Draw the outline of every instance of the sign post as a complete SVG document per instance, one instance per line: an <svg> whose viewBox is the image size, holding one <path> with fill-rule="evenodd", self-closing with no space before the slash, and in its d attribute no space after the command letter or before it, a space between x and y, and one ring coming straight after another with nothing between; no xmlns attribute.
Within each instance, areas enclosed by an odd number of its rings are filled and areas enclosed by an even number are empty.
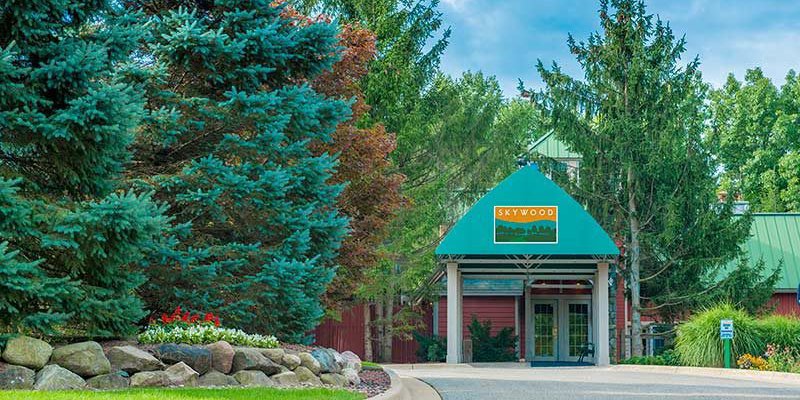
<svg viewBox="0 0 800 400"><path fill-rule="evenodd" d="M723 342L724 362L724 368L731 368L731 342L733 338L734 334L734 329L733 320L729 319L724 320L720 320L720 337Z"/></svg>

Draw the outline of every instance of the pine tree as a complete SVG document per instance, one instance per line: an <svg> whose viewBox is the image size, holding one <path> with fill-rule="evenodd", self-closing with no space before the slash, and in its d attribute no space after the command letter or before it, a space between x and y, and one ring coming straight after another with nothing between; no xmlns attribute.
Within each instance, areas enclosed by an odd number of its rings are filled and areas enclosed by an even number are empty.
<svg viewBox="0 0 800 400"><path fill-rule="evenodd" d="M557 65L547 69L539 61L538 70L547 87L533 96L534 100L546 113L558 137L583 156L579 181L572 190L607 231L624 239L626 251L624 265L631 293L632 311L632 353L642 355L641 313L658 314L668 322L718 296L725 286L718 281L724 268L742 256L740 247L749 235L750 217L734 217L731 202L717 204L715 170L712 154L703 142L706 86L702 83L696 58L685 65L679 64L685 41L675 38L668 24L647 14L642 0L603 0L600 7L601 33L592 34L586 42L577 42L570 36L568 44L584 71L584 80L575 79L563 73ZM769 291L769 281L774 284L776 271L757 271L762 274L744 283ZM731 274L735 280L741 274Z"/></svg>
<svg viewBox="0 0 800 400"><path fill-rule="evenodd" d="M151 282L144 294L154 313L179 306L221 313L224 323L251 331L273 334L284 340L302 341L323 315L320 299L335 274L335 259L348 223L336 208L336 200L344 185L329 183L336 166L336 155L314 153L313 145L329 142L337 125L349 116L348 103L318 94L306 83L330 68L337 59L339 50L336 27L325 22L307 24L284 12L286 8L267 0L231 1L206 2L182 1L134 1L127 5L147 11L151 29L140 59L147 74L130 76L148 84L147 121L136 147L136 167L131 176L138 184L156 191L156 197L172 204L170 214L177 220L171 245L149 261Z"/></svg>
<svg viewBox="0 0 800 400"><path fill-rule="evenodd" d="M163 207L155 204L148 195L121 190L119 177L130 157L128 148L143 114L142 91L135 86L121 82L115 71L125 66L140 36L135 15L129 14L110 1L62 1L38 0L5 2L0 8L0 327L4 330L35 331L54 334L65 328L92 335L128 334L145 314L135 291L145 278L135 264L159 242L167 221Z"/></svg>

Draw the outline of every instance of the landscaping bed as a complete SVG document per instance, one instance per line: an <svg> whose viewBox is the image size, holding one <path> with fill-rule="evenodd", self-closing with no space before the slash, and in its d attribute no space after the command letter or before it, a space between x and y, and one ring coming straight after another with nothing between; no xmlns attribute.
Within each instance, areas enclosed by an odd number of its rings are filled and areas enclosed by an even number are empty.
<svg viewBox="0 0 800 400"><path fill-rule="evenodd" d="M123 390L131 388L164 387L269 387L298 388L315 387L343 389L374 395L386 391L388 378L383 371L361 371L361 360L352 352L339 353L332 349L291 346L270 348L234 346L224 341L201 345L167 343L142 345L134 341L116 341L100 343L91 341L55 346L39 339L18 335L6 343L0 364L0 390L73 390L82 389L105 390Z"/></svg>
<svg viewBox="0 0 800 400"><path fill-rule="evenodd" d="M267 388L237 388L215 389L148 389L109 391L102 392L81 390L82 391L51 391L47 392L27 391L0 391L0 400L193 400L200 399L213 400L218 399L235 400L359 400L364 398L363 394L347 391L322 388L289 389Z"/></svg>

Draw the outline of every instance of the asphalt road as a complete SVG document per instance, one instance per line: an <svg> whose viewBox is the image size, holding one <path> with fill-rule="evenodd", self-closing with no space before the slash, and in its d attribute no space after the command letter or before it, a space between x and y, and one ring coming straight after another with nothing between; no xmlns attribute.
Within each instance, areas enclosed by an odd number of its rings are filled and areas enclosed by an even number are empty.
<svg viewBox="0 0 800 400"><path fill-rule="evenodd" d="M477 399L500 400L540 399L574 400L579 399L606 400L701 399L727 400L732 399L800 399L800 379L795 383L721 377L684 375L672 373L657 373L592 367L588 368L537 368L515 369L501 368L441 369L402 371L402 375L413 376L431 385L441 396L443 400L466 400Z"/></svg>

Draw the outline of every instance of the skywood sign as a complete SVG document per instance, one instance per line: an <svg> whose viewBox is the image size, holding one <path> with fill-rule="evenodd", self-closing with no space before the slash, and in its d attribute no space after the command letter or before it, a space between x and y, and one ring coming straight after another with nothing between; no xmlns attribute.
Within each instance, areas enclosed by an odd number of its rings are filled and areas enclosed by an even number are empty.
<svg viewBox="0 0 800 400"><path fill-rule="evenodd" d="M499 244L554 244L558 242L558 206L494 206L494 243Z"/></svg>

